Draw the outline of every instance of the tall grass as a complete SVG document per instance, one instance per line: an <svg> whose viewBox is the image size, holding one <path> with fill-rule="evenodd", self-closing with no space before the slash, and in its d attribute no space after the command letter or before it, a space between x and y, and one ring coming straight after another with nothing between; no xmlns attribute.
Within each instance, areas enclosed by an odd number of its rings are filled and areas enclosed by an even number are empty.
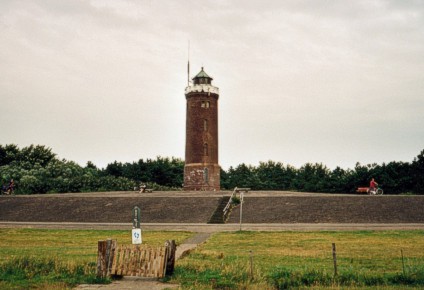
<svg viewBox="0 0 424 290"><path fill-rule="evenodd" d="M96 277L96 263L92 262L86 263L73 263L71 262L65 263L53 258L41 258L24 256L12 259L0 264L0 287L3 289L7 288L16 289L27 289L35 287L50 285L59 288L67 288L84 283L107 283L111 280Z"/></svg>
<svg viewBox="0 0 424 290"><path fill-rule="evenodd" d="M396 273L382 273L374 272L374 273L351 270L343 271L336 276L333 274L321 269L317 269L293 270L280 266L273 270L267 277L268 283L278 289L287 289L304 286L324 286L328 287L341 286L353 286L357 287L368 286L382 286L401 285L424 286L424 268L419 266L414 268L413 271L405 273L400 272Z"/></svg>

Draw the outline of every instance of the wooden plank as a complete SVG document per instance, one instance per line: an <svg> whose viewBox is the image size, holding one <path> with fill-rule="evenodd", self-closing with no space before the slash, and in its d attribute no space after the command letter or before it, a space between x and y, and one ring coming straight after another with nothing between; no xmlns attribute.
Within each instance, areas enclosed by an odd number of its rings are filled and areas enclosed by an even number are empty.
<svg viewBox="0 0 424 290"><path fill-rule="evenodd" d="M120 253L120 258L118 271L118 275L124 275L124 270L125 258L126 246L122 245L124 246L121 246Z"/></svg>
<svg viewBox="0 0 424 290"><path fill-rule="evenodd" d="M167 264L166 255L166 250L168 250L164 247L160 247L160 256L157 258L159 259L158 264L159 270L158 274L160 277L164 277L165 276L166 268L166 262Z"/></svg>
<svg viewBox="0 0 424 290"><path fill-rule="evenodd" d="M159 269L159 277L164 277L164 274L166 270L166 256L167 248L161 248L161 253Z"/></svg>
<svg viewBox="0 0 424 290"><path fill-rule="evenodd" d="M122 245L118 246L117 244L112 243L113 245L110 251L111 258L110 275L134 276L145 277L156 277L160 278L165 276L166 272L168 252L171 250L167 247L156 247L156 248L137 246L132 245L130 246Z"/></svg>
<svg viewBox="0 0 424 290"><path fill-rule="evenodd" d="M109 251L110 251L109 255L109 259L107 263L108 264L107 271L107 276L110 277L111 275L111 270L113 265L115 253L116 246L117 244L116 240L111 240L110 248Z"/></svg>
<svg viewBox="0 0 424 290"><path fill-rule="evenodd" d="M106 264L105 266L106 258L105 260L106 252L106 241L98 241L98 250L97 269L97 277L105 277L106 272L105 274Z"/></svg>
<svg viewBox="0 0 424 290"><path fill-rule="evenodd" d="M134 276L135 264L135 251L134 247L131 247L130 249L128 265L127 276Z"/></svg>
<svg viewBox="0 0 424 290"><path fill-rule="evenodd" d="M159 275L160 277L164 277L165 276L166 266L166 253L167 249L165 247L161 247L161 251L160 252L161 254L159 258Z"/></svg>
<svg viewBox="0 0 424 290"><path fill-rule="evenodd" d="M133 250L134 250L134 254L133 269L132 274L133 272L133 276L137 276L138 271L140 262L140 255L141 249L139 245L135 246Z"/></svg>
<svg viewBox="0 0 424 290"><path fill-rule="evenodd" d="M148 252L146 262L146 267L147 265L146 272L146 277L151 277L151 270L152 266L151 268L152 253L151 249L148 249Z"/></svg>
<svg viewBox="0 0 424 290"><path fill-rule="evenodd" d="M115 257L116 262L114 262L115 267L113 267L113 272L112 270L113 275L120 275L120 268L122 256L121 250L122 252L122 246L118 246Z"/></svg>
<svg viewBox="0 0 424 290"><path fill-rule="evenodd" d="M153 252L154 252L154 256L152 266L153 266L152 269L152 275L155 277L157 277L158 273L158 267L159 269L158 262L158 255L159 257L158 249L154 249Z"/></svg>
<svg viewBox="0 0 424 290"><path fill-rule="evenodd" d="M138 246L136 248L135 257L134 274L134 276L139 276L141 261L140 261L142 250L142 248Z"/></svg>
<svg viewBox="0 0 424 290"><path fill-rule="evenodd" d="M118 255L119 253L117 248L116 247L116 243L115 246L113 260L110 274L113 275L117 274L116 273L116 269L117 265Z"/></svg>
<svg viewBox="0 0 424 290"><path fill-rule="evenodd" d="M119 266L120 251L120 247L118 246L116 250L113 264L112 269L111 271L112 275L117 275L117 273Z"/></svg>
<svg viewBox="0 0 424 290"><path fill-rule="evenodd" d="M130 259L131 251L131 247L127 246L126 248L125 255L125 260L124 267L125 265L124 269L125 273L124 276L126 276L130 275L130 264L131 260Z"/></svg>
<svg viewBox="0 0 424 290"><path fill-rule="evenodd" d="M142 277L145 277L146 273L145 265L146 265L148 257L147 259L147 249L145 248L144 247L141 255L140 272Z"/></svg>

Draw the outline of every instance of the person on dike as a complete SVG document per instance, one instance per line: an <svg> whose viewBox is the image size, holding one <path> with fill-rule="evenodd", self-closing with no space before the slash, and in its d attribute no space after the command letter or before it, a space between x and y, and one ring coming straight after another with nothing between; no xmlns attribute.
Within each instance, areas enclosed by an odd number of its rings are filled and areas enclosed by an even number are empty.
<svg viewBox="0 0 424 290"><path fill-rule="evenodd" d="M377 189L378 184L374 179L373 177L370 182L370 194L375 194Z"/></svg>
<svg viewBox="0 0 424 290"><path fill-rule="evenodd" d="M10 180L7 192L9 195L12 194L13 194L15 186L14 180L12 178L11 181Z"/></svg>

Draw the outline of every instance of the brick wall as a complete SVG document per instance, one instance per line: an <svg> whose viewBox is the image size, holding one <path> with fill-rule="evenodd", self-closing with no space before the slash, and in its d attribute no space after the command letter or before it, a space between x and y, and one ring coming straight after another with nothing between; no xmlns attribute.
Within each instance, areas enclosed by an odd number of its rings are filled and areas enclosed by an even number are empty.
<svg viewBox="0 0 424 290"><path fill-rule="evenodd" d="M218 101L219 95L207 92L191 92L186 95L187 104L186 115L186 148L185 155L184 188L187 190L220 190L220 172L218 162Z"/></svg>

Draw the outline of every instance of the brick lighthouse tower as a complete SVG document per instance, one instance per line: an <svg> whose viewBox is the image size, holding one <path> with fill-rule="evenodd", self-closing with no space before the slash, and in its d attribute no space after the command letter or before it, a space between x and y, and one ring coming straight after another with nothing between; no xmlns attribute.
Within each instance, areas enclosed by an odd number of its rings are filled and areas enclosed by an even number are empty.
<svg viewBox="0 0 424 290"><path fill-rule="evenodd" d="M206 74L202 67L201 71L193 78L193 85L189 84L185 90L185 96L187 101L186 118L186 141L185 156L184 179L184 190L220 190L220 167L218 163L218 107L219 89L211 85L212 78Z"/></svg>

